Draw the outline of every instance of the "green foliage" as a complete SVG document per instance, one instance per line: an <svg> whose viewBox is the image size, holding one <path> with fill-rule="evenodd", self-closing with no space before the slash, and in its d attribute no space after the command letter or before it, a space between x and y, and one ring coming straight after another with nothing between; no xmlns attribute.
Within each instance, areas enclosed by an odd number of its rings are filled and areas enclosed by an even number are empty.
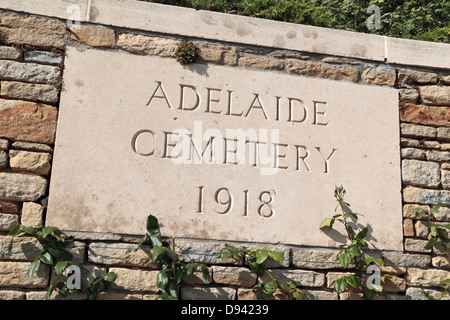
<svg viewBox="0 0 450 320"><path fill-rule="evenodd" d="M145 1L194 8L198 10L208 10L249 16L281 21L360 32L378 34L387 36L449 43L450 13L450 6L447 0L321 0L143 0ZM369 30L365 21L373 14L367 12L369 5L377 5L380 9L380 15L381 28Z"/></svg>
<svg viewBox="0 0 450 320"><path fill-rule="evenodd" d="M8 247L9 253L12 249L13 241L14 237L29 236L34 237L43 247L39 254L30 265L28 271L28 277L31 279L39 269L42 263L50 266L53 274L62 275L69 265L79 265L72 261L73 256L65 248L73 242L74 238L65 234L56 227L46 227L42 226L32 227L27 227L20 224L12 228L8 234L11 238ZM87 289L80 289L87 294L87 300L92 300L96 298L97 294L100 289L100 285L103 284L107 287L116 280L117 274L112 273L104 273L93 281ZM77 291L76 289L69 289L67 285L67 281L62 281L54 285L50 285L45 298L48 299L55 290L62 295L69 293L73 293Z"/></svg>
<svg viewBox="0 0 450 320"><path fill-rule="evenodd" d="M281 264L283 263L283 252L262 249L252 250L236 247L226 243L223 248L219 251L222 263L225 263L228 259L232 258L237 261L246 261L252 271L260 278L267 274L271 280L271 281L264 283L259 283L254 286L253 290L256 294L256 298L259 300L264 300L271 296L278 291L285 295L290 296L296 300L302 300L304 294L292 280L287 283L281 283L276 279L273 276L267 268L265 263L267 259L271 258Z"/></svg>
<svg viewBox="0 0 450 320"><path fill-rule="evenodd" d="M354 269L354 274L340 278L335 283L335 290L339 293L343 292L350 286L356 289L361 289L367 298L372 298L374 291L382 292L383 285L373 286L373 290L367 286L364 280L364 272L369 265L373 263L380 267L384 266L383 260L374 258L363 258L363 249L369 247L365 239L368 233L368 227L358 228L358 217L363 215L351 211L350 204L343 199L347 191L341 186L335 187L334 196L338 203L335 209L335 213L339 207L341 212L329 218L323 220L319 228L322 230L331 230L336 221L342 224L347 234L347 243L338 246L339 251L336 257L345 269L352 265Z"/></svg>
<svg viewBox="0 0 450 320"><path fill-rule="evenodd" d="M190 41L181 41L177 46L176 53L175 51L176 61L181 64L185 64L194 63L198 57L198 48Z"/></svg>
<svg viewBox="0 0 450 320"><path fill-rule="evenodd" d="M414 209L417 213L417 219L427 221L429 224L429 230L428 241L424 248L428 250L434 247L439 246L443 249L447 256L450 256L450 244L449 239L448 230L450 230L450 224L440 224L436 223L435 213L437 213L440 207L445 205L442 203L437 203L436 205L435 203L429 212L419 208Z"/></svg>
<svg viewBox="0 0 450 320"><path fill-rule="evenodd" d="M199 263L185 263L179 259L177 254L174 249L174 240L173 238L170 244L162 239L158 220L155 216L149 215L147 219L147 223L146 228L148 232L140 239L139 244L140 248L148 253L150 258L156 263L160 265L161 269L157 277L157 288L161 291L160 298L166 300L175 300L179 299L179 288L183 285L185 277L190 275L200 268L205 281L210 282L210 277L209 270L206 265Z"/></svg>

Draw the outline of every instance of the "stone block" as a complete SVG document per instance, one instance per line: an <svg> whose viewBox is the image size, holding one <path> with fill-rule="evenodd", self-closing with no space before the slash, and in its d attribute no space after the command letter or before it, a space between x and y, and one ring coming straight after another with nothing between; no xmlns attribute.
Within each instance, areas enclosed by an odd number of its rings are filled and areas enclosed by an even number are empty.
<svg viewBox="0 0 450 320"><path fill-rule="evenodd" d="M50 171L51 167L50 160L51 162L51 155L47 153L33 152L29 151L15 150L10 150L9 154L10 160L10 166L13 171L25 171L35 173L42 175L48 175Z"/></svg>
<svg viewBox="0 0 450 320"><path fill-rule="evenodd" d="M362 75L362 79L364 83L378 85L383 85L394 86L396 79L396 73L394 68L387 66L382 66L366 65L363 71Z"/></svg>
<svg viewBox="0 0 450 320"><path fill-rule="evenodd" d="M440 166L436 163L417 160L408 160L402 160L402 179L403 183L415 185L419 186L432 187L438 187L440 183Z"/></svg>
<svg viewBox="0 0 450 320"><path fill-rule="evenodd" d="M329 65L312 62L298 61L290 60L292 61L287 62L286 71L291 74L296 74L329 79L336 80L343 80L355 82L359 81L359 72L356 68Z"/></svg>
<svg viewBox="0 0 450 320"><path fill-rule="evenodd" d="M20 173L12 173L0 172L0 200L23 201L35 201L44 196L46 191L47 185L47 179L40 176L28 174Z"/></svg>
<svg viewBox="0 0 450 320"><path fill-rule="evenodd" d="M10 100L0 99L0 137L3 137L14 140L19 140L31 142L54 144L57 115L58 112L56 108L51 106L18 100Z"/></svg>
<svg viewBox="0 0 450 320"><path fill-rule="evenodd" d="M422 105L417 105L409 103L403 103L400 107L400 120L404 122L408 122L426 125L439 126L449 126L450 120L450 107L446 107L444 106L438 107Z"/></svg>
<svg viewBox="0 0 450 320"><path fill-rule="evenodd" d="M417 286L422 285L426 287L441 286L440 282L450 278L450 271L439 269L432 269L412 268L408 268L406 275L407 284Z"/></svg>
<svg viewBox="0 0 450 320"><path fill-rule="evenodd" d="M238 65L242 67L266 70L275 70L280 71L284 69L284 62L283 60L279 60L267 58L257 57L251 57L245 56L247 57L240 57L238 61Z"/></svg>
<svg viewBox="0 0 450 320"><path fill-rule="evenodd" d="M88 261L94 263L116 266L128 266L145 267L158 268L158 265L152 261L150 253L139 248L138 244L124 243L115 243L93 242L89 244L88 253Z"/></svg>
<svg viewBox="0 0 450 320"><path fill-rule="evenodd" d="M193 287L183 287L181 290L181 299L184 300L235 300L236 296L236 289L232 288L224 287L209 287L195 286Z"/></svg>
<svg viewBox="0 0 450 320"><path fill-rule="evenodd" d="M449 106L450 104L450 86L419 86L419 92L423 103L428 105Z"/></svg>
<svg viewBox="0 0 450 320"><path fill-rule="evenodd" d="M405 137L422 138L434 139L437 135L437 131L435 127L425 126L412 124L410 123L401 123L400 127L401 129L401 135Z"/></svg>
<svg viewBox="0 0 450 320"><path fill-rule="evenodd" d="M166 57L175 57L175 53L177 46L179 42L172 39L156 37L146 36L135 34L124 33L119 35L117 46L118 48L132 53L144 55L156 55Z"/></svg>
<svg viewBox="0 0 450 320"><path fill-rule="evenodd" d="M75 26L70 28L71 38L89 46L96 47L115 47L115 32L114 30L102 27L90 26L85 25Z"/></svg>
<svg viewBox="0 0 450 320"><path fill-rule="evenodd" d="M32 202L25 202L22 208L22 212L21 223L26 226L32 226L34 227L39 226L43 224L43 218L44 208L42 205Z"/></svg>
<svg viewBox="0 0 450 320"><path fill-rule="evenodd" d="M1 81L1 91L0 93L3 98L10 99L16 99L27 100L40 101L44 103L54 104L58 102L59 96L59 90L52 85L42 84L27 83L12 81Z"/></svg>
<svg viewBox="0 0 450 320"><path fill-rule="evenodd" d="M42 64L58 65L62 63L62 58L61 54L50 52L45 51L31 50L33 51L28 51L24 53L24 61L27 62L32 62Z"/></svg>
<svg viewBox="0 0 450 320"><path fill-rule="evenodd" d="M41 263L39 268L36 274L29 280L27 273L31 262L0 261L0 287L9 287L32 288L46 288L49 280L50 273L50 269L46 264Z"/></svg>
<svg viewBox="0 0 450 320"><path fill-rule="evenodd" d="M111 284L111 289L135 292L158 292L157 283L157 276L160 271L153 271L134 269L122 268L118 268L114 267L109 269L109 272L113 272L117 274L117 278L115 282Z"/></svg>
<svg viewBox="0 0 450 320"><path fill-rule="evenodd" d="M246 268L233 267L221 266L213 266L212 269L213 275L213 279L214 283L229 285L234 285L242 287L247 287L254 286L257 282L257 275L250 270Z"/></svg>
<svg viewBox="0 0 450 320"><path fill-rule="evenodd" d="M0 79L7 80L11 80L31 82L38 83L57 83L60 79L61 72L59 67L47 65L38 64L34 63L25 63L13 61L5 60L0 60Z"/></svg>
<svg viewBox="0 0 450 320"><path fill-rule="evenodd" d="M27 16L8 12L2 12L0 27L1 40L7 43L24 44L28 44L39 47L49 47L65 48L66 24L59 20L28 15Z"/></svg>

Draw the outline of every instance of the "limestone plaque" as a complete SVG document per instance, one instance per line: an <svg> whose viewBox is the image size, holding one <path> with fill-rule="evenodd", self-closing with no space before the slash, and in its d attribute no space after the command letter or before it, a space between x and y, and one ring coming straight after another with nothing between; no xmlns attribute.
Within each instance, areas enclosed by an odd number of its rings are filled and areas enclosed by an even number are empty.
<svg viewBox="0 0 450 320"><path fill-rule="evenodd" d="M159 219L164 236L321 246L331 246L343 239L337 234L325 234L319 230L320 222L335 213L334 185L343 185L347 192L346 199L355 211L364 214L360 223L369 224L371 243L378 249L400 250L402 246L402 223L398 102L397 91L391 88L295 76L280 72L253 70L236 67L199 64L181 66L174 59L89 49L68 48L57 130L47 217L47 223L66 230L143 235L148 214L153 214Z"/></svg>

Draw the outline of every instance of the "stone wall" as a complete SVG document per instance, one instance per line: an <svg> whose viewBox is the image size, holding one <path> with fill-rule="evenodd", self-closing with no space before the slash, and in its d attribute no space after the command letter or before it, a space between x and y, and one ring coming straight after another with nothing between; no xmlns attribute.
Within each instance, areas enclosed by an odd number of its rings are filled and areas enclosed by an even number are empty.
<svg viewBox="0 0 450 320"><path fill-rule="evenodd" d="M383 257L387 265L382 272L393 276L384 280L384 293L375 295L375 299L425 299L419 287L424 287L427 292L437 297L442 290L439 282L450 277L450 259L443 251L424 249L428 233L428 226L416 218L415 207L430 210L440 192L440 201L450 206L450 77L448 69L421 67L375 61L346 56L299 51L173 35L83 22L80 27L67 28L65 19L1 10L0 15L0 299L42 299L53 279L48 268L42 267L32 279L27 278L27 269L39 251L40 245L35 239L25 237L15 239L12 251L8 253L8 231L18 223L31 226L45 224L46 209L59 104L59 96L64 87L63 81L65 50L66 46L93 47L105 50L125 51L132 55L155 55L174 58L176 45L182 40L192 40L199 49L200 57L198 63L226 65L237 69L246 68L357 83L369 86L388 86L398 89L400 100L400 117L403 199L404 250L400 252L371 252ZM137 245L138 237L115 234L71 233L77 239L70 249L76 261L84 265L87 279L92 279L101 272L112 271L119 275L110 292L100 294L99 299L157 299L156 279L158 266L146 260L147 256ZM244 263L227 264L221 263L218 251L223 245L223 241L176 239L175 244L181 257L186 261L204 262L210 267L211 283L205 283L200 276L191 276L181 291L182 299L255 299L251 289L259 280ZM361 299L361 293L349 291L338 295L333 288L334 281L347 271L336 260L337 249L327 248L235 243L250 248L267 248L284 252L284 264L271 264L274 275L280 279L292 278L306 294L306 299L332 300ZM436 215L439 222L450 222L450 209L442 206ZM81 298L75 295L68 299Z"/></svg>

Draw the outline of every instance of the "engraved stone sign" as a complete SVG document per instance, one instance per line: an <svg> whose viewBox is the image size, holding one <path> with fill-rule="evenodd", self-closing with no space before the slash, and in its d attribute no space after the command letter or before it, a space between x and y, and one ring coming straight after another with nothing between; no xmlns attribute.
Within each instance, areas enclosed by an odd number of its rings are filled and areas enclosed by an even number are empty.
<svg viewBox="0 0 450 320"><path fill-rule="evenodd" d="M172 58L135 55L91 49L68 48L57 129L47 217L47 223L67 230L142 235L145 231L145 221L149 214L155 215L161 223L163 236L322 246L332 246L345 239L338 233L326 234L319 230L319 222L335 213L334 185L343 185L347 192L347 199L354 211L362 214L361 223L369 225L370 242L378 249L402 249L401 185L400 172L398 99L395 89L290 75L280 72L245 69L238 67L198 64L182 66Z"/></svg>

